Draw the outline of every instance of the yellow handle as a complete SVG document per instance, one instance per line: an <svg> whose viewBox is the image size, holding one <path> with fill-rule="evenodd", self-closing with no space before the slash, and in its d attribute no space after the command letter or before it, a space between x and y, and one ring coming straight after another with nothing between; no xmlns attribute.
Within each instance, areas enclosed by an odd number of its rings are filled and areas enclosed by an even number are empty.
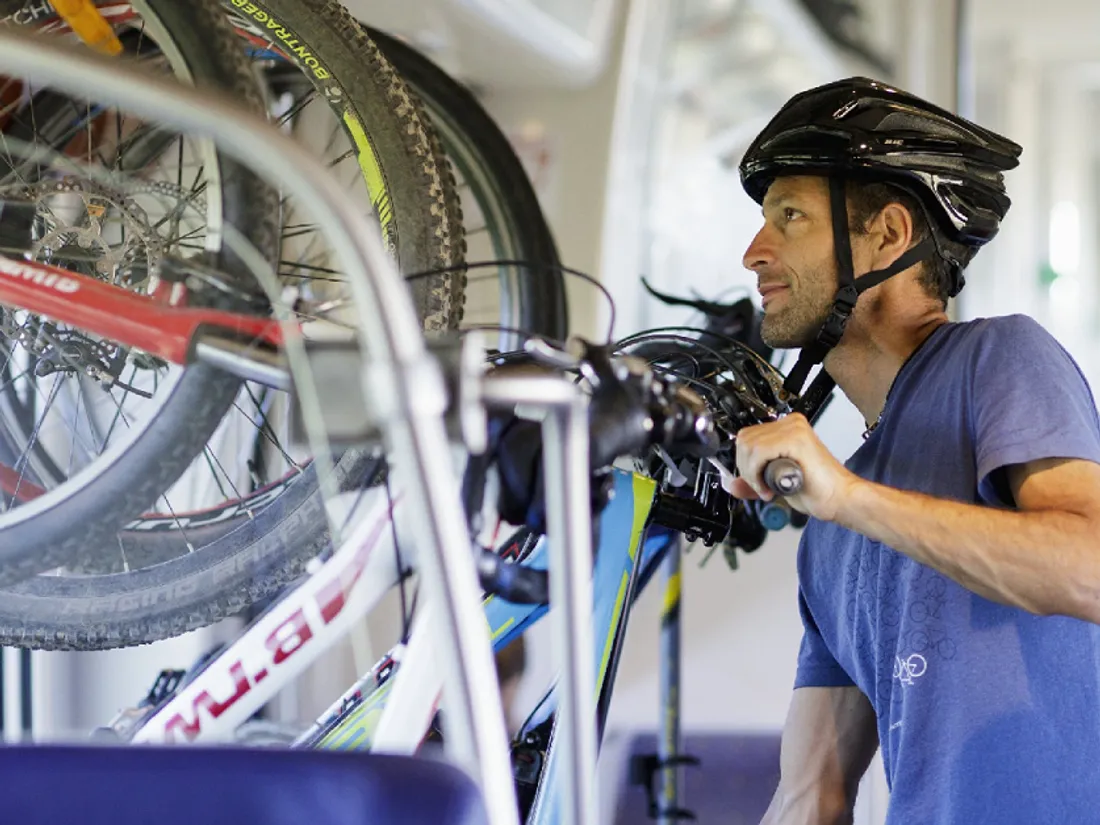
<svg viewBox="0 0 1100 825"><path fill-rule="evenodd" d="M124 49L111 26L100 13L93 0L49 0L52 6L84 43L96 50L112 56L117 55Z"/></svg>

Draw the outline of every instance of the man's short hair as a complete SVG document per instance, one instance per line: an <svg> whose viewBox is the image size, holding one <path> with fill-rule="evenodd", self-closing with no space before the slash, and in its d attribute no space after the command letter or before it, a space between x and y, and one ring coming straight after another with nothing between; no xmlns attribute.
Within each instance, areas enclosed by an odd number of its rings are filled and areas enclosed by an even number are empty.
<svg viewBox="0 0 1100 825"><path fill-rule="evenodd" d="M866 234L869 223L890 203L899 203L911 214L913 225L913 244L930 237L932 231L925 211L915 196L900 187L887 183L849 180L846 187L848 203L850 229L853 234L861 235ZM951 265L937 254L921 262L920 281L929 296L938 300L946 307L953 279Z"/></svg>

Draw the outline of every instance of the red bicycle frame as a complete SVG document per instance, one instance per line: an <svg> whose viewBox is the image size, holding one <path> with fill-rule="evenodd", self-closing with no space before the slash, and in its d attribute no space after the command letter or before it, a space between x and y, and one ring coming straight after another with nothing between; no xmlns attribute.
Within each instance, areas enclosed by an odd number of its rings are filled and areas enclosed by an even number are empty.
<svg viewBox="0 0 1100 825"><path fill-rule="evenodd" d="M253 355L270 369L273 355L284 344L283 326L274 319L183 305L186 294L182 284L162 283L149 295L141 295L94 278L46 264L0 256L0 308L23 310L182 366L200 361L199 340L215 345L236 344L233 360L220 359L215 363L222 368L256 381L256 374L241 367ZM37 0L11 15L14 22L53 33L72 30L50 0ZM17 496L21 500L29 500L46 492L8 467L0 465L0 493ZM102 0L93 0L96 17L116 24L135 17L129 2L112 3Z"/></svg>
<svg viewBox="0 0 1100 825"><path fill-rule="evenodd" d="M182 365L194 362L194 351L200 332L216 332L237 340L260 343L279 349L284 340L280 323L272 319L215 310L174 305L157 294L147 296L73 272L45 264L0 256L0 305L24 310L157 356L171 363Z"/></svg>
<svg viewBox="0 0 1100 825"><path fill-rule="evenodd" d="M196 362L197 343L204 337L258 345L268 350L281 348L284 338L281 323L272 319L209 309L172 305L171 297L182 297L182 289L168 283L148 297L77 273L42 263L17 260L0 255L0 307L20 309L157 356L173 364L184 365ZM27 501L40 495L45 491L23 479L13 470L0 464L0 491Z"/></svg>

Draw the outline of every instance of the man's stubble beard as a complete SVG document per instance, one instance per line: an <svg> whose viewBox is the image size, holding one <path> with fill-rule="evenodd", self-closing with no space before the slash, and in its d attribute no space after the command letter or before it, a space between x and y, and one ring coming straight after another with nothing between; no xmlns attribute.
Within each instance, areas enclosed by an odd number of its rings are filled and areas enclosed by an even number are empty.
<svg viewBox="0 0 1100 825"><path fill-rule="evenodd" d="M783 301L783 307L770 311L766 310L761 325L761 338L766 344L774 349L800 349L813 343L828 317L831 302L826 295L805 294L804 289L796 292L789 286L787 292L779 299ZM802 283L819 283L814 279L806 279Z"/></svg>

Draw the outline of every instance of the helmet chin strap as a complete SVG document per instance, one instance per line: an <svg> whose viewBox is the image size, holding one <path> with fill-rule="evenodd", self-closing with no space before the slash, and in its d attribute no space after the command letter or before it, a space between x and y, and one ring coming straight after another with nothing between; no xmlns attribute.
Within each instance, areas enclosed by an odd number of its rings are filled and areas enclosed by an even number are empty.
<svg viewBox="0 0 1100 825"><path fill-rule="evenodd" d="M800 392L812 368L821 363L829 351L840 342L860 294L919 262L935 255L936 250L933 239L927 238L908 250L889 266L883 269L871 271L856 279L852 259L844 177L832 176L829 180L833 235L839 287L826 321L818 332L816 340L801 350L798 360L784 382L784 388L795 395ZM832 384L832 380L823 370L813 384L820 394L819 382Z"/></svg>

